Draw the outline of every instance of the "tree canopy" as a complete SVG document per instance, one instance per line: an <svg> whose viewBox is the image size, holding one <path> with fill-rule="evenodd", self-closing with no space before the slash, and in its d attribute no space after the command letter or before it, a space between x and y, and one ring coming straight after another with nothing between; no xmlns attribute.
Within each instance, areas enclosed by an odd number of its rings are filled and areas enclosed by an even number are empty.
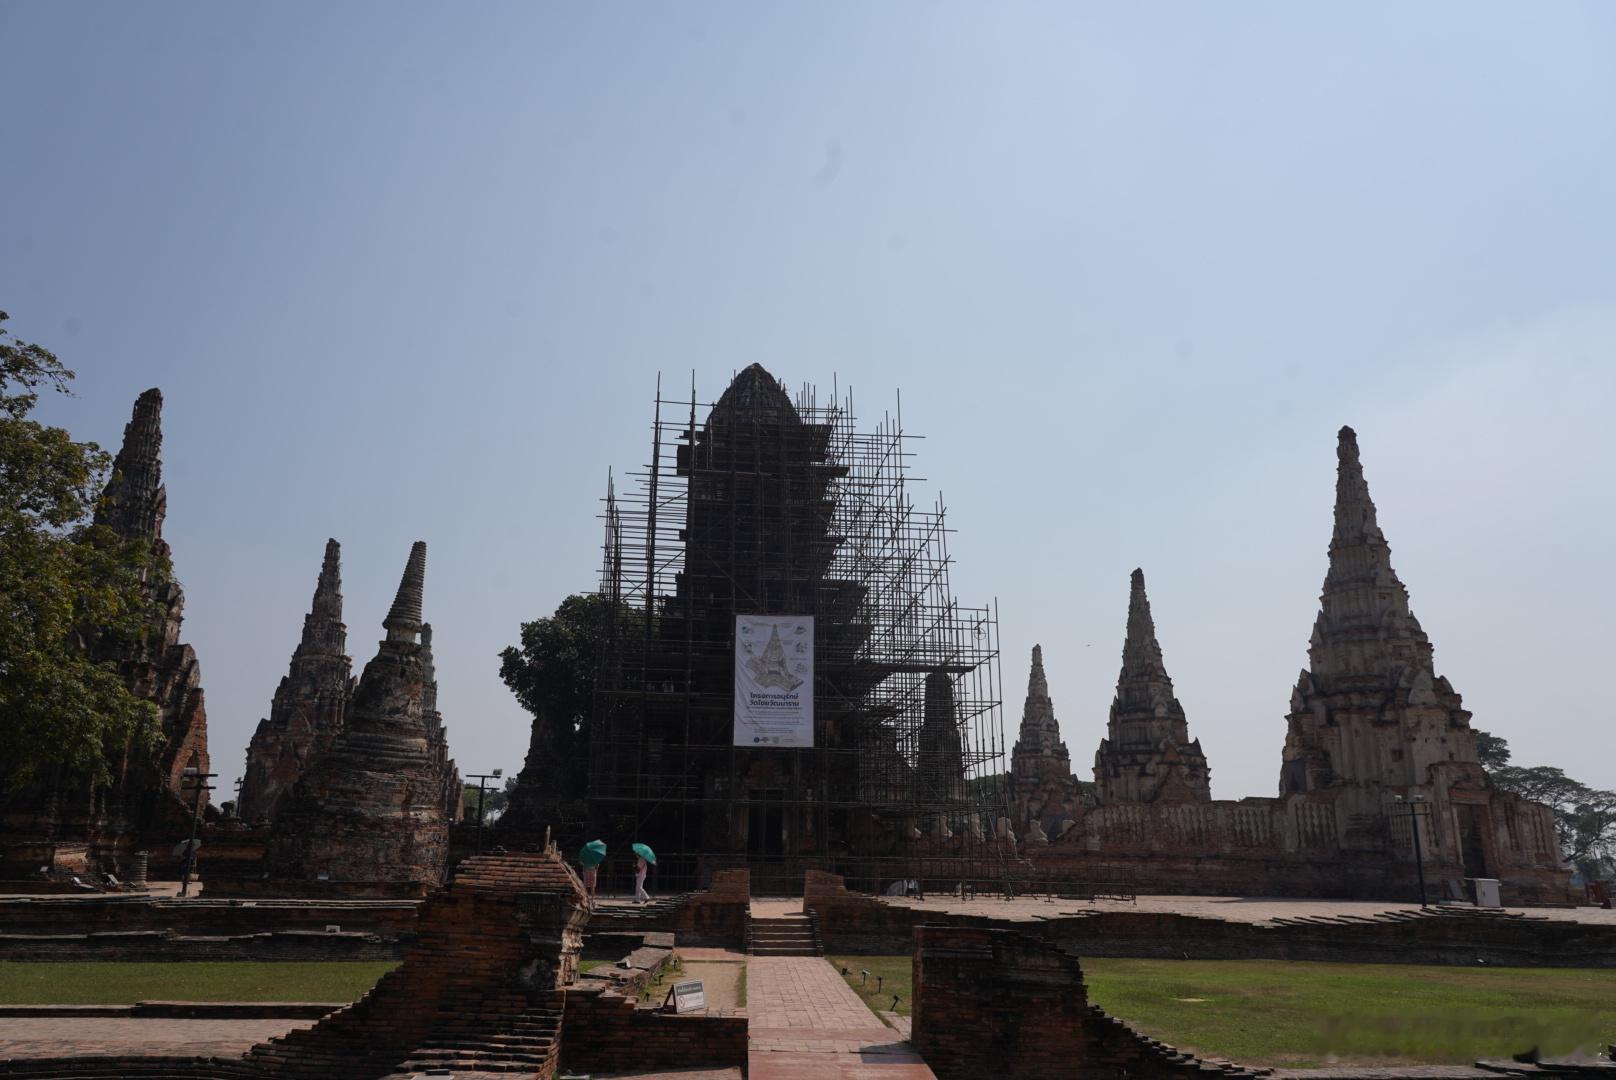
<svg viewBox="0 0 1616 1080"><path fill-rule="evenodd" d="M1479 762L1489 771L1507 766L1511 755L1507 740L1478 729L1474 731Z"/></svg>
<svg viewBox="0 0 1616 1080"><path fill-rule="evenodd" d="M502 650L500 676L535 721L535 738L532 752L548 755L548 762L529 761L527 765L561 787L552 795L569 800L585 796L590 722L593 713L597 675L609 612L608 600L594 594L576 594L563 599L552 615L522 624L519 645ZM618 613L618 628L641 626L639 613L623 606Z"/></svg>
<svg viewBox="0 0 1616 1080"><path fill-rule="evenodd" d="M109 529L92 525L96 501L106 481L112 458L93 442L75 442L67 431L28 419L43 387L67 395L74 375L45 347L16 340L0 325L0 583L0 787L10 787L62 772L103 784L110 779L107 748L131 740L148 744L158 737L156 708L130 693L113 664L93 662L87 648L87 635L99 631L135 638L149 631L152 599L142 583L146 575L160 571L149 543L123 540Z"/></svg>
<svg viewBox="0 0 1616 1080"><path fill-rule="evenodd" d="M1493 781L1499 788L1550 807L1563 857L1589 876L1602 876L1616 871L1616 792L1595 789L1569 777L1559 768L1544 766L1522 767L1509 764L1511 755L1506 741L1477 730L1478 755Z"/></svg>

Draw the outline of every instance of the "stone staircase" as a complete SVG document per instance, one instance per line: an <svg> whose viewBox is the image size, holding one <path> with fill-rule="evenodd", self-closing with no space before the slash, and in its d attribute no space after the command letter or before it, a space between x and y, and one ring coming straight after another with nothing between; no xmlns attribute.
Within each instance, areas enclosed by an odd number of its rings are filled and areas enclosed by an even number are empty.
<svg viewBox="0 0 1616 1080"><path fill-rule="evenodd" d="M823 956L823 950L813 917L805 913L785 916L763 918L749 917L747 928L747 952L757 956Z"/></svg>
<svg viewBox="0 0 1616 1080"><path fill-rule="evenodd" d="M524 992L493 992L476 1001L467 1001L465 1009L445 1018L401 1066L395 1075L446 1069L453 1072L508 1073L531 1077L553 1077L558 1063L564 1000L559 992L531 998Z"/></svg>

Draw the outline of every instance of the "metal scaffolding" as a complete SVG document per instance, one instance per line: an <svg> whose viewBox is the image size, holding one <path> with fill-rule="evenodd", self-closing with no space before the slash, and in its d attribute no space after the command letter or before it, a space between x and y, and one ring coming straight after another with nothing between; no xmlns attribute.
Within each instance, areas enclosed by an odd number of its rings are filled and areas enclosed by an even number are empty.
<svg viewBox="0 0 1616 1080"><path fill-rule="evenodd" d="M1000 703L998 623L994 606L962 607L951 594L947 526L942 501L916 507L907 491L916 438L903 430L901 411L885 414L871 431L857 430L851 391L823 406L809 385L792 398L762 367L752 366L713 404L663 398L659 381L649 462L622 492L608 480L600 593L607 613L590 742L588 797L591 828L620 851L637 839L657 848L664 887L703 884L714 868L752 867L755 888L794 891L807 868L834 870L870 887L895 878L974 879L1002 877L996 830L1007 813L1006 752ZM814 746L805 750L732 745L735 615L807 615L815 617Z"/></svg>

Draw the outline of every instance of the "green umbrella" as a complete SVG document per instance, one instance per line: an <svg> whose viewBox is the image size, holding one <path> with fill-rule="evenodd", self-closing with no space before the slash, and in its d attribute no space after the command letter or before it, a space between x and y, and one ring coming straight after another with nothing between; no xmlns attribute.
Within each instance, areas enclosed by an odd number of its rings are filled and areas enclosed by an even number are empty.
<svg viewBox="0 0 1616 1080"><path fill-rule="evenodd" d="M607 854L607 846L602 840L594 840L584 845L578 854L579 862L586 868L596 867L603 862Z"/></svg>
<svg viewBox="0 0 1616 1080"><path fill-rule="evenodd" d="M633 851L648 863L651 864L656 864L656 856L654 852L648 845L641 843L634 843L632 846Z"/></svg>

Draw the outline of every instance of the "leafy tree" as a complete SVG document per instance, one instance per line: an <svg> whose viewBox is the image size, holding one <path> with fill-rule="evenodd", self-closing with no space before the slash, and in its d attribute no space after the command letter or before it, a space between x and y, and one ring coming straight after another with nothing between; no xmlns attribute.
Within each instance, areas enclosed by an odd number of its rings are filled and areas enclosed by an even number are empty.
<svg viewBox="0 0 1616 1080"><path fill-rule="evenodd" d="M0 326L0 583L0 777L0 788L15 788L32 781L74 775L98 784L111 781L107 749L129 742L150 746L159 736L156 707L131 695L112 663L94 663L87 649L88 634L101 631L136 640L150 629L154 603L142 583L147 574L162 572L148 543L122 540L112 530L91 524L97 498L106 480L111 458L94 443L73 441L68 432L27 419L43 387L67 395L74 375L47 348L15 339Z"/></svg>
<svg viewBox="0 0 1616 1080"><path fill-rule="evenodd" d="M593 712L597 673L610 610L608 600L597 595L575 594L563 600L552 615L522 624L519 647L507 647L501 654L500 676L535 721L535 737L531 752L545 756L547 761L529 761L525 772L534 769L561 788L554 794L567 799L581 798L585 793L590 718ZM617 612L619 631L637 632L641 616L625 606Z"/></svg>
<svg viewBox="0 0 1616 1080"><path fill-rule="evenodd" d="M1475 731L1479 759L1496 785L1502 789L1551 807L1562 855L1590 877L1606 876L1616 871L1616 792L1595 789L1566 776L1561 769L1546 766L1528 767L1511 766L1507 741L1479 729Z"/></svg>
<svg viewBox="0 0 1616 1080"><path fill-rule="evenodd" d="M1505 766L1491 772L1492 779L1500 788L1548 806L1553 812L1557 835L1564 858L1586 871L1595 871L1598 866L1616 860L1616 793L1591 788L1567 776L1560 769L1546 766L1528 767Z"/></svg>
<svg viewBox="0 0 1616 1080"><path fill-rule="evenodd" d="M1490 772L1507 766L1511 756L1507 740L1476 728L1474 732L1479 762Z"/></svg>

